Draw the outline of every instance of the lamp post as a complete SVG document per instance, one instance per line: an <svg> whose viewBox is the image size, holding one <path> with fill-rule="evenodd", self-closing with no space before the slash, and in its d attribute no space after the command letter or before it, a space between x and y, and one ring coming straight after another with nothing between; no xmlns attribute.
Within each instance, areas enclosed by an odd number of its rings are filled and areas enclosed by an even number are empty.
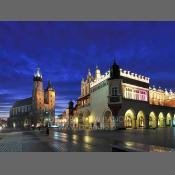
<svg viewBox="0 0 175 175"><path fill-rule="evenodd" d="M47 111L45 112L46 116L46 118L47 124L46 122L47 127L49 127L50 117L49 116L49 112Z"/></svg>
<svg viewBox="0 0 175 175"><path fill-rule="evenodd" d="M68 105L69 112L69 116L68 120L69 118L68 125L68 129L71 129L71 117L73 114L73 108L74 104L71 100Z"/></svg>
<svg viewBox="0 0 175 175"><path fill-rule="evenodd" d="M46 127L47 125L46 130L46 134L49 135L49 131L50 121L50 116L48 115L49 113L47 110L46 113L47 124Z"/></svg>

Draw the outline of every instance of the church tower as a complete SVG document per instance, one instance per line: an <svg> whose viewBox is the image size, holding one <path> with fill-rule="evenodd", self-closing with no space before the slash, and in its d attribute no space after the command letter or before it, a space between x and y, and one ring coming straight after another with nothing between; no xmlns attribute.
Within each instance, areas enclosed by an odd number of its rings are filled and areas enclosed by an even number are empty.
<svg viewBox="0 0 175 175"><path fill-rule="evenodd" d="M46 111L47 110L48 111L51 118L51 122L54 123L55 113L55 91L51 83L51 81L48 81L47 90L46 88L45 96L45 100L47 107Z"/></svg>
<svg viewBox="0 0 175 175"><path fill-rule="evenodd" d="M33 88L32 99L32 103L33 111L36 113L42 113L44 109L44 92L42 79L42 75L39 67L38 67L34 75L33 80L34 81Z"/></svg>

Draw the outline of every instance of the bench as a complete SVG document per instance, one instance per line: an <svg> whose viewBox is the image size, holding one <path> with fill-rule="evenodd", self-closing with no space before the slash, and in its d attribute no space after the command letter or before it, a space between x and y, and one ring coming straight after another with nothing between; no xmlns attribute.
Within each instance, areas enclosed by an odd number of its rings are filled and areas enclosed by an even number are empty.
<svg viewBox="0 0 175 175"><path fill-rule="evenodd" d="M175 150L174 148L170 148L161 146L151 145L134 142L126 141L116 141L112 146L112 152L174 152Z"/></svg>

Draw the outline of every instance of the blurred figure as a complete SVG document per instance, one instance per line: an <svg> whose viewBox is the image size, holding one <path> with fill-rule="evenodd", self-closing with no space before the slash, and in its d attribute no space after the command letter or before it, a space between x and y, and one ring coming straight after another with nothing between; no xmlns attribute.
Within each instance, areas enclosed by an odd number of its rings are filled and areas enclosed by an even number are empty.
<svg viewBox="0 0 175 175"><path fill-rule="evenodd" d="M47 125L46 130L46 134L49 135L49 127Z"/></svg>

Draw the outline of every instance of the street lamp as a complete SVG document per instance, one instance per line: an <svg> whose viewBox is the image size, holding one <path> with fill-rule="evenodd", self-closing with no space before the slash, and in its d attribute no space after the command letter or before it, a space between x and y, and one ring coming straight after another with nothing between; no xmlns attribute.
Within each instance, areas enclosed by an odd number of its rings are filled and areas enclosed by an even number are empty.
<svg viewBox="0 0 175 175"><path fill-rule="evenodd" d="M69 111L69 118L68 125L68 129L71 129L71 115L73 115L73 108L74 104L71 100L68 105Z"/></svg>
<svg viewBox="0 0 175 175"><path fill-rule="evenodd" d="M46 118L47 124L46 124L49 128L50 124L50 116L48 111L46 111L45 114L46 114Z"/></svg>

